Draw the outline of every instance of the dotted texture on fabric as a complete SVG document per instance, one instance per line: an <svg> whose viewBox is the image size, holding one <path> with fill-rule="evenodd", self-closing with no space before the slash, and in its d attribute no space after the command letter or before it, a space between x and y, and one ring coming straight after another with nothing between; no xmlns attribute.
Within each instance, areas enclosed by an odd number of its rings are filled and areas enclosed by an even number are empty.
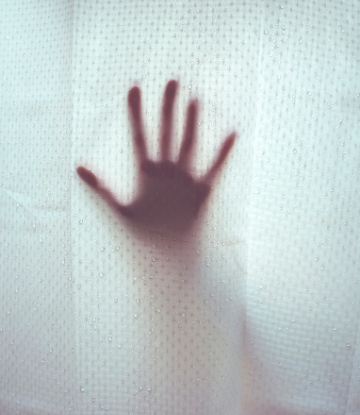
<svg viewBox="0 0 360 415"><path fill-rule="evenodd" d="M0 98L1 245L0 258L0 415L98 414L195 415L345 415L360 414L360 279L359 83L360 5L355 1L231 1L227 2L82 0L70 2L4 1L0 6L1 93ZM127 100L130 88L141 88L143 124L149 158L160 159L161 109L165 85L173 78L179 83L174 109L170 160L179 153L189 101L197 99L199 110L191 170L196 180L211 168L225 138L236 130L236 142L217 178L196 229L189 237L193 243L126 225L123 218L109 207L100 193L83 183L75 171L80 165L92 171L121 204L130 204L138 194L139 174Z"/></svg>

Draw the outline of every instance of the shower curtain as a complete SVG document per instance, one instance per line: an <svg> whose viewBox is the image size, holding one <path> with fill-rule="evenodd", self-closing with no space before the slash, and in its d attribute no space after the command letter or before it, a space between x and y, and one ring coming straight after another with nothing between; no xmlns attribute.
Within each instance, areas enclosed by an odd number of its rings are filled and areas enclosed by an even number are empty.
<svg viewBox="0 0 360 415"><path fill-rule="evenodd" d="M0 132L1 207L0 296L0 414L96 414L319 415L360 414L360 283L359 40L359 3L354 0L234 1L6 0L0 6L1 59ZM128 90L137 85L141 91L143 120L149 157L158 160L161 112L164 87L172 78L180 83L174 109L171 158L179 152L189 102L197 99L199 110L191 169L196 180L210 168L225 138L235 130L236 141L216 179L195 231L182 240L130 227L75 173L79 164L91 170L125 205L133 200L139 181L127 101Z"/></svg>

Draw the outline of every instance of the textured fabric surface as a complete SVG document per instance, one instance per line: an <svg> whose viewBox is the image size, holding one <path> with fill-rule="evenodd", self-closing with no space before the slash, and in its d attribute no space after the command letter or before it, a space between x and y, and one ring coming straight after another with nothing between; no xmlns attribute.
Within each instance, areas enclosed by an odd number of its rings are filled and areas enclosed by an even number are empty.
<svg viewBox="0 0 360 415"><path fill-rule="evenodd" d="M246 1L242 2L140 1L4 1L0 5L1 92L0 97L1 244L0 259L0 414L114 414L319 415L360 414L360 283L359 78L360 5L355 1ZM178 153L189 99L198 99L200 109L193 164L196 177L207 171L227 134L237 131L237 140L215 184L191 244L151 232L129 231L122 220L75 173L80 163L97 174L123 203L129 203L136 193L137 172L127 105L127 93L135 84L141 89L144 125L150 157L159 158L160 116L164 87L171 78L180 82L175 108L172 154Z"/></svg>

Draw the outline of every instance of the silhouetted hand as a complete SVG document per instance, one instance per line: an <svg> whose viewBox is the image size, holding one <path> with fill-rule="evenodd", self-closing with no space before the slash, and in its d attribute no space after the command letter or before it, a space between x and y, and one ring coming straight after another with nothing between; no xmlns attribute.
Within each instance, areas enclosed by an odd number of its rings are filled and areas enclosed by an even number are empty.
<svg viewBox="0 0 360 415"><path fill-rule="evenodd" d="M118 202L109 190L101 184L95 174L81 165L77 168L77 172L81 178L85 182L105 199L109 205L133 223L140 226L157 231L173 234L183 234L190 229L197 217L200 207L210 193L211 183L216 173L224 162L233 145L237 133L233 133L226 138L212 167L200 180L195 180L188 172L190 158L196 135L198 104L195 99L190 102L187 111L187 118L182 142L177 162L169 161L169 151L172 133L173 106L178 86L178 82L171 80L166 86L162 111L162 124L160 141L161 151L161 161L157 162L148 159L141 112L141 97L139 87L134 87L129 91L128 100L133 132L133 140L137 155L139 170L140 189L138 194L133 202L126 206Z"/></svg>

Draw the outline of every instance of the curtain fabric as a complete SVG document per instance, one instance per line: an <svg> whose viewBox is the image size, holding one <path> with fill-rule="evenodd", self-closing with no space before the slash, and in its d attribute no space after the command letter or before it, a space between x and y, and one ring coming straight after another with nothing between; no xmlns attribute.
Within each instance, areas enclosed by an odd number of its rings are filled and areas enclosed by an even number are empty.
<svg viewBox="0 0 360 415"><path fill-rule="evenodd" d="M30 414L218 414L231 415L360 414L360 345L359 332L360 296L359 65L359 4L355 1L246 1L242 2L142 1L2 1L1 32L0 168L1 172L0 414ZM236 130L236 142L216 180L191 243L129 228L75 172L80 164L93 171L122 203L130 203L137 191L138 175L126 94L135 84L141 89L144 126L150 158L158 160L161 109L164 89L170 79L179 81L173 124L172 158L179 152L189 100L199 100L198 132L191 165L196 179L209 169L227 135Z"/></svg>

